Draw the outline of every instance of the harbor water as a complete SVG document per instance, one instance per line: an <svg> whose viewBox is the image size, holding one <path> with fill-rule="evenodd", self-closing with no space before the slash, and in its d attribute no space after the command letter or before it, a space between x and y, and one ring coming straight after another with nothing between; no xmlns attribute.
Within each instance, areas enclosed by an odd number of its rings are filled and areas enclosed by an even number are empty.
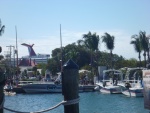
<svg viewBox="0 0 150 113"><path fill-rule="evenodd" d="M132 97L131 98L123 95L121 94L102 94L99 92L88 92L84 93L80 93L79 95L80 97L79 108L80 113L149 113L149 110L144 109L144 101L143 97L138 98ZM63 95L61 94L17 94L13 96L5 96L5 102L4 106L8 108L20 111L25 112L37 111L46 109L56 105L56 104L60 103L63 99ZM64 113L64 108L62 104L61 106L57 107L57 108L47 112L45 113ZM4 113L13 113L11 112L10 112L5 110Z"/></svg>

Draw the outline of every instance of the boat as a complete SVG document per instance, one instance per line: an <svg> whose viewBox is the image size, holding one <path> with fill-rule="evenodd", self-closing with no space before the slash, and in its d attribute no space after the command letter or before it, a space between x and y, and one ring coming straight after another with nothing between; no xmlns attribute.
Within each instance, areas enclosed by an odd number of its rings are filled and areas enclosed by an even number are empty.
<svg viewBox="0 0 150 113"><path fill-rule="evenodd" d="M53 82L34 82L29 84L23 85L22 84L22 88L25 92L26 93L62 93L62 84L56 84ZM93 85L79 85L79 92L90 92L94 91L94 87L96 86Z"/></svg>
<svg viewBox="0 0 150 113"><path fill-rule="evenodd" d="M11 84L6 84L4 87L4 91L8 92L12 91L13 88Z"/></svg>
<svg viewBox="0 0 150 113"><path fill-rule="evenodd" d="M143 91L142 78L139 76L137 76L137 70L141 70L144 68L139 69L141 68L132 68L134 69L129 69L127 72L127 80L124 80L125 82L121 84L117 84L121 86L122 94L123 94L130 97L143 97ZM130 74L131 72L131 71L135 72L131 74L133 75ZM131 77L132 79L133 80L130 79Z"/></svg>
<svg viewBox="0 0 150 113"><path fill-rule="evenodd" d="M103 85L100 89L101 94L102 93L115 94L120 94L121 93L121 89L120 86L109 85L107 86L108 85L104 86L103 88Z"/></svg>
<svg viewBox="0 0 150 113"><path fill-rule="evenodd" d="M39 81L19 81L19 82L18 86L22 88L25 92L26 93L61 93L62 91L62 86L60 82L57 81L61 81L60 75L58 75L57 79L55 81L47 80L47 76L45 76L45 78L43 80Z"/></svg>
<svg viewBox="0 0 150 113"><path fill-rule="evenodd" d="M12 96L16 95L16 92L11 92L13 91L8 92L4 91L4 94L7 96Z"/></svg>
<svg viewBox="0 0 150 113"><path fill-rule="evenodd" d="M140 82L141 81L136 81L139 83L130 83L128 82L124 84L126 85L122 85L121 90L122 90L122 94L123 94L130 97L143 97L143 88ZM121 86L121 85L120 84L120 86Z"/></svg>
<svg viewBox="0 0 150 113"><path fill-rule="evenodd" d="M22 88L25 92L26 93L61 93L62 91L62 85L60 84L54 84L54 82L42 82L38 81L40 82L34 82L30 84L23 85Z"/></svg>
<svg viewBox="0 0 150 113"><path fill-rule="evenodd" d="M99 86L99 90L101 93L114 94L119 94L123 92L121 92L121 88L122 87L118 86L118 83L122 82L122 72L118 70L111 69L109 70L104 70L103 73L103 80L96 83L97 86L95 88L96 90L98 85ZM108 76L111 72L113 74L112 77Z"/></svg>
<svg viewBox="0 0 150 113"><path fill-rule="evenodd" d="M11 84L8 85L7 83L4 87L4 94L10 96L16 95L16 92L13 91L13 88Z"/></svg>

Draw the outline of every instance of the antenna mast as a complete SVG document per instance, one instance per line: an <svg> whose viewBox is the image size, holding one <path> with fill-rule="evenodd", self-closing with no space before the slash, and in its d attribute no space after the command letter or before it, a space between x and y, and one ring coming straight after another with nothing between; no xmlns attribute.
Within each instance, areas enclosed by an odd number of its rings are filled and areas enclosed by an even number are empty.
<svg viewBox="0 0 150 113"><path fill-rule="evenodd" d="M62 66L63 64L63 55L62 46L62 42L61 29L61 23L60 25L60 38L61 50L61 72L63 72Z"/></svg>
<svg viewBox="0 0 150 113"><path fill-rule="evenodd" d="M17 59L17 63L16 66L17 64L16 76L18 76L18 51L17 38L17 27L15 25L16 37L16 51Z"/></svg>

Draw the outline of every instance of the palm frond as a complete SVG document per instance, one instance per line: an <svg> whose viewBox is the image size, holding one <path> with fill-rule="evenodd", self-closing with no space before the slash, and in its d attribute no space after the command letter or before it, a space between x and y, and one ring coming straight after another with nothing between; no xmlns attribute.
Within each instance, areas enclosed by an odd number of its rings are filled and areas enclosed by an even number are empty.
<svg viewBox="0 0 150 113"><path fill-rule="evenodd" d="M2 33L4 33L5 26L3 24L3 27L0 19L0 35L1 37Z"/></svg>
<svg viewBox="0 0 150 113"><path fill-rule="evenodd" d="M5 26L3 25L0 30L0 35L1 37L2 33L4 33Z"/></svg>
<svg viewBox="0 0 150 113"><path fill-rule="evenodd" d="M107 47L108 50L113 50L114 48L114 42L115 38L116 37L112 36L106 32L104 35L105 36L100 37L102 38L102 42L104 42L106 47Z"/></svg>
<svg viewBox="0 0 150 113"><path fill-rule="evenodd" d="M146 36L146 32L145 31L141 31L139 32L139 36L141 43L141 45L144 51L147 51L148 49L148 42L149 44L148 39Z"/></svg>

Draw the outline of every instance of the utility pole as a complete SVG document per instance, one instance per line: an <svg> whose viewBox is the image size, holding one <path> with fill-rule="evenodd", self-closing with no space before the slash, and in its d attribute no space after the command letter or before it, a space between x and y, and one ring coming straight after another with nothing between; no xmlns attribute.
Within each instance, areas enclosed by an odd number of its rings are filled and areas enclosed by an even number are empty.
<svg viewBox="0 0 150 113"><path fill-rule="evenodd" d="M60 46L61 50L61 74L63 71L63 66L62 68L63 64L63 54L62 45L62 41L61 28L61 23L60 26L60 42L61 48Z"/></svg>
<svg viewBox="0 0 150 113"><path fill-rule="evenodd" d="M15 54L16 54L15 50L15 46L13 47L14 59L14 68L15 66Z"/></svg>
<svg viewBox="0 0 150 113"><path fill-rule="evenodd" d="M15 47L11 45L9 46L5 46L9 48L10 48L10 67L11 65L11 59L12 47L14 48Z"/></svg>

